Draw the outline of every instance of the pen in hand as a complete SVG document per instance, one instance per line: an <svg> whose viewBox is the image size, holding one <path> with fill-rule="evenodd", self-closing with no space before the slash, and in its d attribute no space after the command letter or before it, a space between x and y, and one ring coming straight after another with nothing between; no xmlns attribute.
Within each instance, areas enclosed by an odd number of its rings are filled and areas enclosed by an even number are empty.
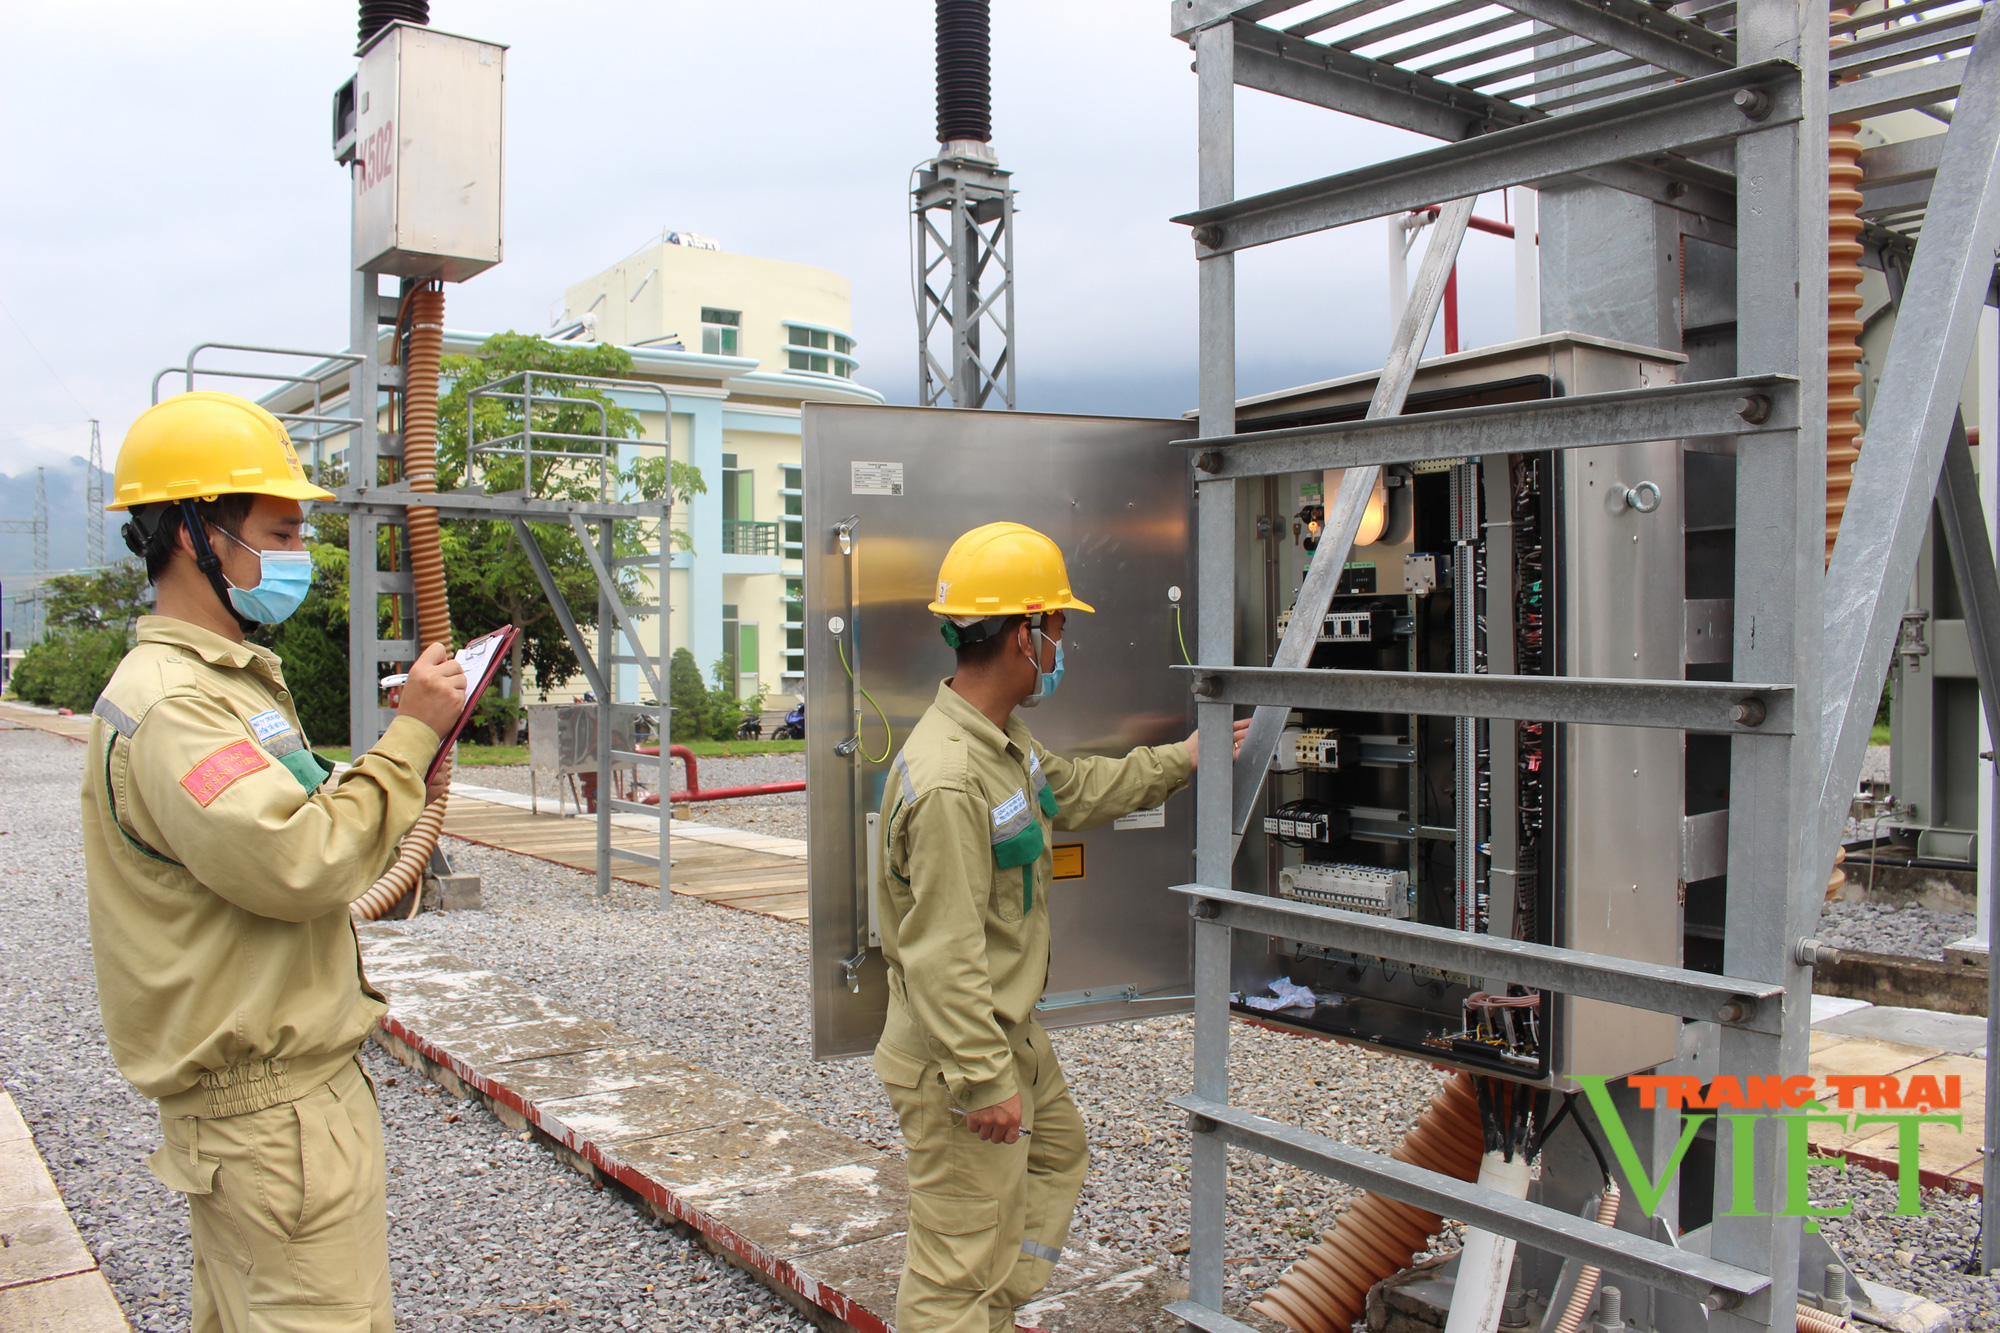
<svg viewBox="0 0 2000 1333"><path fill-rule="evenodd" d="M948 1107L951 1113L962 1118L967 1116L968 1113L962 1108L955 1106ZM1032 1130L1025 1128L1018 1128L1017 1132L1020 1137L1028 1137L1032 1136Z"/></svg>

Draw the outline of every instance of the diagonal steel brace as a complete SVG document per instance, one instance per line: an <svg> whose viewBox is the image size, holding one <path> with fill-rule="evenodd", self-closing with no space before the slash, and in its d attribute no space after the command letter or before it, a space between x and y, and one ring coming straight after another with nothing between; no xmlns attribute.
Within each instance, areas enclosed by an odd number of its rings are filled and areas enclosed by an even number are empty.
<svg viewBox="0 0 2000 1333"><path fill-rule="evenodd" d="M1366 414L1367 420L1401 414L1476 202L1469 197L1444 204L1433 229L1410 299L1405 307L1386 363ZM1345 470L1338 494L1326 512L1321 537L1272 667L1294 669L1307 666L1382 468L1378 464ZM1232 857L1256 806L1289 709L1281 705L1258 706L1232 773Z"/></svg>

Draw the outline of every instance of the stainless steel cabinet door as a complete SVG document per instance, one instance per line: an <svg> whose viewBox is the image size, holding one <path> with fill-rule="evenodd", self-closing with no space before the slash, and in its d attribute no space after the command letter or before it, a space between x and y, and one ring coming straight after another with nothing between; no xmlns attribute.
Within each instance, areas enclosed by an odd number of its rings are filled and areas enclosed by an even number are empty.
<svg viewBox="0 0 2000 1333"><path fill-rule="evenodd" d="M943 554L960 533L991 521L1019 521L1047 533L1063 547L1074 589L1097 613L1071 616L1065 635L1067 675L1056 699L1022 716L1042 744L1061 753L1119 755L1137 745L1182 740L1194 726L1187 682L1169 668L1182 660L1172 591L1192 635L1192 484L1187 453L1169 442L1193 434L1185 422L908 408L807 405L804 418L804 549L811 957L815 1055L852 1056L872 1049L883 1022L887 988L879 948L870 947L869 830L895 750L953 667L928 605ZM1081 877L1057 879L1050 894L1053 948L1043 1022L1063 1026L1152 1016L1189 1008L1190 952L1186 907L1166 889L1191 877L1193 798L1184 792L1154 817L1055 839L1082 849L1060 855Z"/></svg>

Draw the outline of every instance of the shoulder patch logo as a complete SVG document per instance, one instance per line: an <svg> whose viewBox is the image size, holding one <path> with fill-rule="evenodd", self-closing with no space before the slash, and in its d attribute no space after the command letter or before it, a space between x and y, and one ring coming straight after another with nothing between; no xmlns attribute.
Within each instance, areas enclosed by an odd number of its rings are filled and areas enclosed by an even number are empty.
<svg viewBox="0 0 2000 1333"><path fill-rule="evenodd" d="M259 742L268 741L274 736L292 729L290 725L278 710L272 709L254 715L248 719L248 723L253 730Z"/></svg>
<svg viewBox="0 0 2000 1333"><path fill-rule="evenodd" d="M248 739L235 742L218 750L199 763L180 780L181 785L206 809L222 792L242 778L269 767L269 762Z"/></svg>

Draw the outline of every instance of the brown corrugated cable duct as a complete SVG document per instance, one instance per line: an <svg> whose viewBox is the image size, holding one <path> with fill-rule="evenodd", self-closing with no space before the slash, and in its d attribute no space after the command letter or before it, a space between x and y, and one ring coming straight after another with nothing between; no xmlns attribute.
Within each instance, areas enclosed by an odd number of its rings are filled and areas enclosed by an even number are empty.
<svg viewBox="0 0 2000 1333"><path fill-rule="evenodd" d="M1301 1333L1347 1333L1364 1311L1368 1291L1375 1283L1407 1266L1428 1244L1443 1223L1439 1215L1381 1195L1366 1193L1336 1220L1252 1309ZM1398 1160L1468 1182L1477 1176L1485 1145L1479 1106L1470 1075L1459 1073L1445 1083L1421 1119L1390 1156Z"/></svg>
<svg viewBox="0 0 2000 1333"><path fill-rule="evenodd" d="M1862 443L1858 413L1863 405L1859 393L1863 376L1859 368L1863 274L1858 262L1864 250L1859 238L1864 225L1858 211L1862 204L1859 123L1832 125L1829 134L1829 169L1827 461L1825 516L1825 560L1830 562L1852 483L1853 471ZM1837 900L1846 881L1844 847L1838 850L1826 891L1827 901ZM1830 17L1835 23L1849 15L1848 9L1834 8ZM1852 39L1836 34L1830 43L1837 47Z"/></svg>
<svg viewBox="0 0 2000 1333"><path fill-rule="evenodd" d="M1850 1333L1854 1326L1848 1322L1828 1313L1800 1303L1797 1308L1795 1323L1797 1333Z"/></svg>
<svg viewBox="0 0 2000 1333"><path fill-rule="evenodd" d="M1830 561L1852 483L1853 469L1862 444L1858 414L1861 408L1860 385L1862 280L1859 208L1862 204L1859 123L1832 125L1829 135L1828 349L1827 454L1825 558ZM1834 22L1848 17L1848 10L1837 8L1831 12ZM1843 45L1850 39L1836 35L1832 45Z"/></svg>
<svg viewBox="0 0 2000 1333"><path fill-rule="evenodd" d="M435 493L437 417L444 303L442 289L429 285L410 294L410 332L403 390L404 477L413 492ZM450 648L453 643L436 509L412 504L406 509L418 627L418 648L438 642ZM441 797L428 805L403 838L396 862L350 909L363 920L377 920L407 893L420 889L422 876L441 833L449 797Z"/></svg>
<svg viewBox="0 0 2000 1333"><path fill-rule="evenodd" d="M1585 1320L1596 1294L1601 1275L1601 1268L1587 1265L1581 1268L1564 1313L1556 1328L1556 1333L1576 1333ZM1607 1182L1599 1204L1596 1220L1600 1225L1613 1226L1617 1220L1622 1193L1615 1182Z"/></svg>

